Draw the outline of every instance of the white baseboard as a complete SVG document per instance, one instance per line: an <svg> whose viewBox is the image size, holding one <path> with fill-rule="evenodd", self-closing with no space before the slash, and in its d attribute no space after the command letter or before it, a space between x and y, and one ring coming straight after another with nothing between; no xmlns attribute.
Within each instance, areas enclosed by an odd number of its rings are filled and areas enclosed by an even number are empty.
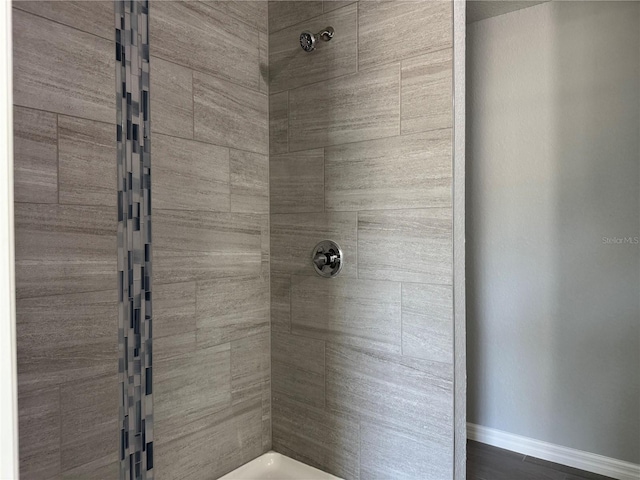
<svg viewBox="0 0 640 480"><path fill-rule="evenodd" d="M468 423L467 428L468 439L516 452L529 456L565 465L621 480L640 480L640 465L558 445L474 424Z"/></svg>

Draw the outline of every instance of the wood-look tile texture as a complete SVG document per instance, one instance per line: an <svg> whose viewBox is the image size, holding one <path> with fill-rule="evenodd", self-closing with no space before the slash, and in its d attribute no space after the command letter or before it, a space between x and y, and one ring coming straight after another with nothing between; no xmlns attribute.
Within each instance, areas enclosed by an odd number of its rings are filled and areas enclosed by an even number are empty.
<svg viewBox="0 0 640 480"><path fill-rule="evenodd" d="M452 478L453 453L452 280L452 59L452 2L377 1L373 2L324 1L269 2L270 72L270 157L272 428L274 450L349 480L382 479ZM331 238L342 247L345 264L339 278L327 279L315 276L310 257L316 242ZM298 36L302 30L316 31L329 25L335 27L336 36L309 55L299 48Z"/></svg>
<svg viewBox="0 0 640 480"><path fill-rule="evenodd" d="M452 213L450 208L431 208L427 209L358 212L358 273L360 278L426 283L445 284L450 285L452 281ZM394 255L387 255L391 251Z"/></svg>
<svg viewBox="0 0 640 480"><path fill-rule="evenodd" d="M269 160L270 198L270 213L301 213L324 212L324 153L323 148L280 155L271 155Z"/></svg>
<svg viewBox="0 0 640 480"><path fill-rule="evenodd" d="M353 4L284 29L270 35L269 52L270 92L274 93L323 81L357 71L357 5ZM302 50L299 41L301 31L309 31L315 33L331 25L338 34L328 42L322 44L311 54Z"/></svg>
<svg viewBox="0 0 640 480"><path fill-rule="evenodd" d="M160 209L214 211L229 212L230 208L230 186L229 149L194 141L157 134L154 137L154 147L153 196L154 208Z"/></svg>
<svg viewBox="0 0 640 480"><path fill-rule="evenodd" d="M230 149L230 177L231 211L236 212L269 214L269 160L268 156L249 152Z"/></svg>
<svg viewBox="0 0 640 480"><path fill-rule="evenodd" d="M242 400L255 396L262 398L262 390L264 383L269 380L270 372L270 336L268 332L252 335L246 335L231 342L231 377L232 397L234 404Z"/></svg>
<svg viewBox="0 0 640 480"><path fill-rule="evenodd" d="M151 121L151 131L184 138L193 138L193 106L192 71L182 66L169 62L157 57L150 57L150 92L152 92L153 114Z"/></svg>
<svg viewBox="0 0 640 480"><path fill-rule="evenodd" d="M59 203L64 204L95 205L102 205L116 208L117 195L113 188L116 184L116 166L113 160L116 156L116 130L115 125L59 115L58 122Z"/></svg>
<svg viewBox="0 0 640 480"><path fill-rule="evenodd" d="M155 284L153 292L153 306L154 310L153 321L153 345L154 361L156 362L172 356L186 354L193 351L196 347L196 282L187 282L183 283Z"/></svg>
<svg viewBox="0 0 640 480"><path fill-rule="evenodd" d="M352 211L386 209L421 208L428 206L450 206L452 197L451 140L451 131L446 129L432 132L409 135L329 147L325 148L325 189L327 210L340 211Z"/></svg>
<svg viewBox="0 0 640 480"><path fill-rule="evenodd" d="M400 104L399 99L400 77L400 64L392 64L354 74L336 78L315 84L312 88L301 87L289 91L289 143L290 151L294 151L393 136L399 133Z"/></svg>
<svg viewBox="0 0 640 480"><path fill-rule="evenodd" d="M291 299L291 329L292 333L323 340L371 349L400 353L401 337L401 284L393 282L381 282L337 277L330 282L318 275L302 277L292 276Z"/></svg>
<svg viewBox="0 0 640 480"><path fill-rule="evenodd" d="M238 0L234 1L224 0L205 0L203 3L256 29L262 32L267 32L268 26L268 17L267 12L268 6L268 2L264 0L251 1L245 0Z"/></svg>
<svg viewBox="0 0 640 480"><path fill-rule="evenodd" d="M153 55L175 63L234 83L257 91L259 87L260 72L259 65L259 39L258 32L235 17L200 2L170 2L155 2L153 14L150 18L150 43Z"/></svg>
<svg viewBox="0 0 640 480"><path fill-rule="evenodd" d="M359 1L359 45L358 56L360 68L367 68L416 56L417 52L429 52L451 47L453 41L452 2L444 1L390 1Z"/></svg>
<svg viewBox="0 0 640 480"><path fill-rule="evenodd" d="M57 148L57 116L52 113L20 107L14 107L13 127L14 131L14 200L18 202L41 203L58 203L58 171Z"/></svg>
<svg viewBox="0 0 640 480"><path fill-rule="evenodd" d="M453 127L452 102L452 81L453 73L451 49L445 49L436 52L402 61L401 86L401 130L403 134Z"/></svg>
<svg viewBox="0 0 640 480"><path fill-rule="evenodd" d="M115 123L115 67L114 42L51 21L14 8L13 13L13 86L14 104L23 106L111 123Z"/></svg>
<svg viewBox="0 0 640 480"><path fill-rule="evenodd" d="M268 99L266 95L235 84L196 72L194 72L193 84L194 100L194 135L196 139L220 145L253 152L268 154Z"/></svg>

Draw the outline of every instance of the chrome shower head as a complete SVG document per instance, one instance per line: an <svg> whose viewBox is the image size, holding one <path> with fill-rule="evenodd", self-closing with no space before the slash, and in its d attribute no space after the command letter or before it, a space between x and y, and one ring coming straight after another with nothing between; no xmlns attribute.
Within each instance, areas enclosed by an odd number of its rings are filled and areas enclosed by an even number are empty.
<svg viewBox="0 0 640 480"><path fill-rule="evenodd" d="M332 39L335 32L333 28L329 26L323 30L315 34L307 31L300 33L300 44L303 50L307 52L311 52L315 50L318 39L324 41L328 41Z"/></svg>

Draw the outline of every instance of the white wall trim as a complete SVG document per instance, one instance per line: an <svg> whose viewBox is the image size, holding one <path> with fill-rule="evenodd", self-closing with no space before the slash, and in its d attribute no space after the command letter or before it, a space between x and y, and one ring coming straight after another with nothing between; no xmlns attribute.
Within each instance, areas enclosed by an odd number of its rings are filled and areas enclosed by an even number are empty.
<svg viewBox="0 0 640 480"><path fill-rule="evenodd" d="M0 77L0 433L0 479L18 479L17 393L15 323L13 209L13 149L12 64L11 1L0 0L0 34L4 40L0 52L0 63L3 73Z"/></svg>
<svg viewBox="0 0 640 480"><path fill-rule="evenodd" d="M468 422L467 427L468 439L516 452L533 457L565 465L621 480L638 480L640 476L640 465L592 453L566 447L478 425Z"/></svg>

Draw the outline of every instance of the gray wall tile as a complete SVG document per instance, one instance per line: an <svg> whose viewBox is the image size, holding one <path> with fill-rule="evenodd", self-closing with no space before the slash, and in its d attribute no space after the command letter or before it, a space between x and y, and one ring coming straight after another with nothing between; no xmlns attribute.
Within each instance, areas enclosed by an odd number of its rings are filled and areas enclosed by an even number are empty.
<svg viewBox="0 0 640 480"><path fill-rule="evenodd" d="M439 51L403 61L401 77L401 130L403 134L436 129L449 128L453 126L452 91L452 78L453 74L452 49L445 49Z"/></svg>
<svg viewBox="0 0 640 480"><path fill-rule="evenodd" d="M268 154L268 99L267 95L194 71L194 133L196 139L220 145L264 154Z"/></svg>
<svg viewBox="0 0 640 480"><path fill-rule="evenodd" d="M323 10L325 13L330 11L350 5L357 2L351 1L330 0L328 1L323 1Z"/></svg>
<svg viewBox="0 0 640 480"><path fill-rule="evenodd" d="M151 99L153 108L151 120L151 131L189 139L193 138L193 106L192 71L182 66L164 60L158 57L150 57L150 85Z"/></svg>
<svg viewBox="0 0 640 480"><path fill-rule="evenodd" d="M268 2L265 0L252 1L242 0L237 1L219 0L202 1L207 5L235 18L262 32L267 32L268 24Z"/></svg>
<svg viewBox="0 0 640 480"><path fill-rule="evenodd" d="M280 155L272 155L269 160L270 202L271 213L324 212L324 153L323 148Z"/></svg>
<svg viewBox="0 0 640 480"><path fill-rule="evenodd" d="M258 391L261 397L263 383L268 380L270 375L270 336L268 331L266 332L240 338L231 342L231 379L232 393L233 397L243 397L247 396L247 392Z"/></svg>
<svg viewBox="0 0 640 480"><path fill-rule="evenodd" d="M269 92L269 38L268 34L259 31L259 62L260 72L259 91L268 94Z"/></svg>
<svg viewBox="0 0 640 480"><path fill-rule="evenodd" d="M197 336L198 346L202 347L214 345L239 339L259 333L269 333L269 282L259 277L237 277L198 282L196 294L197 302L196 316L197 320Z"/></svg>
<svg viewBox="0 0 640 480"><path fill-rule="evenodd" d="M289 139L290 151L303 150L320 147L387 137L399 134L400 128L399 84L400 80L400 66L396 64L357 73L353 75L336 78L315 84L313 88L301 88L289 91Z"/></svg>
<svg viewBox="0 0 640 480"><path fill-rule="evenodd" d="M18 412L19 416L20 472L21 478L40 480L52 478L61 471L60 458L60 394L58 386L42 389L27 389L20 387L19 392Z"/></svg>
<svg viewBox="0 0 640 480"><path fill-rule="evenodd" d="M20 107L14 107L13 127L14 131L14 201L19 202L44 203L58 203L58 171L57 148L57 115L52 113Z"/></svg>
<svg viewBox="0 0 640 480"><path fill-rule="evenodd" d="M153 196L154 208L161 209L216 211L228 212L230 208L230 188L229 149L191 140L182 139L156 134L153 138L153 160L154 164L153 177Z"/></svg>
<svg viewBox="0 0 640 480"><path fill-rule="evenodd" d="M423 436L398 429L380 426L370 422L362 422L360 431L361 439L361 461L360 472L361 478L386 480L391 478L401 480L413 480L418 478L431 479L442 479L453 478L453 448L450 439L435 439L428 436ZM453 435L452 428L449 435Z"/></svg>
<svg viewBox="0 0 640 480"><path fill-rule="evenodd" d="M115 125L59 115L58 124L59 200L60 204L100 205L115 207L117 203L117 193L114 187L117 183L116 165L114 161L116 157L116 130Z"/></svg>
<svg viewBox="0 0 640 480"><path fill-rule="evenodd" d="M241 404L227 407L202 419L200 430L171 441L156 440L154 444L155 461L154 468L156 477L160 480L174 480L178 478L186 480L205 480L221 476L256 457L262 453L261 399L252 399Z"/></svg>
<svg viewBox="0 0 640 480"><path fill-rule="evenodd" d="M325 407L325 367L324 354L325 346L324 341L284 333L272 332L271 337L272 377L272 384L273 392L284 394L291 398L312 406Z"/></svg>
<svg viewBox="0 0 640 480"><path fill-rule="evenodd" d="M196 348L196 282L187 282L185 283L159 284L153 285L153 351L154 361L191 352Z"/></svg>
<svg viewBox="0 0 640 480"><path fill-rule="evenodd" d="M66 206L33 204L15 204L16 264L16 294L18 298L115 289L116 285L116 226L114 209L105 207Z"/></svg>
<svg viewBox="0 0 640 480"><path fill-rule="evenodd" d="M291 281L290 276L271 275L270 281L271 293L271 332L290 332L291 328L290 311L290 295Z"/></svg>
<svg viewBox="0 0 640 480"><path fill-rule="evenodd" d="M345 263L340 277L356 277L357 271L356 236L356 212L351 212L326 214L322 213L306 214L271 214L271 272L278 274L316 275L311 262L311 256L312 250L317 243L325 239L331 239L338 243L343 251Z"/></svg>
<svg viewBox="0 0 640 480"><path fill-rule="evenodd" d="M322 14L322 1L268 1L269 12L269 34L287 27Z"/></svg>
<svg viewBox="0 0 640 480"><path fill-rule="evenodd" d="M358 273L360 278L413 282L448 284L452 284L452 213L450 208L432 208L428 209L360 212L358 216ZM387 255L391 251L393 255Z"/></svg>
<svg viewBox="0 0 640 480"><path fill-rule="evenodd" d="M84 464L78 467L63 472L60 476L61 480L96 480L115 479L119 477L119 465L120 467L119 457L117 451L110 454Z"/></svg>
<svg viewBox="0 0 640 480"><path fill-rule="evenodd" d="M42 18L14 9L13 14L13 59L14 103L18 105L112 123L116 120L114 95L115 67L114 42L106 40ZM68 75L71 67L74 75Z"/></svg>
<svg viewBox="0 0 640 480"><path fill-rule="evenodd" d="M291 323L292 333L314 338L372 349L400 353L401 349L401 287L400 283L363 280L338 277L329 281L318 276L301 277L295 276L292 278L291 297Z"/></svg>
<svg viewBox="0 0 640 480"><path fill-rule="evenodd" d="M272 400L273 430L273 449L278 452L343 478L350 479L359 479L359 427L357 418L345 414L311 406L298 402L283 395L275 393Z"/></svg>
<svg viewBox="0 0 640 480"><path fill-rule="evenodd" d="M359 1L359 67L365 68L409 58L423 53L451 47L453 39L452 23L452 2L428 1L424 2L406 1Z"/></svg>
<svg viewBox="0 0 640 480"><path fill-rule="evenodd" d="M118 308L115 280L112 286L114 290L18 299L16 306L16 329L19 384L31 388L60 385L66 382L87 379L108 374L116 375L117 371L118 347L116 335Z"/></svg>
<svg viewBox="0 0 640 480"><path fill-rule="evenodd" d="M94 34L114 42L114 3L110 1L101 1L95 0L90 2L82 1L16 1L12 2L13 7L40 16L85 32Z"/></svg>
<svg viewBox="0 0 640 480"><path fill-rule="evenodd" d="M153 13L150 17L150 39L151 53L156 56L255 90L259 90L259 42L258 31L238 20L233 16L199 2L171 2L154 2Z"/></svg>
<svg viewBox="0 0 640 480"><path fill-rule="evenodd" d="M453 363L453 294L451 286L439 285L404 284L402 286L402 354L434 361L449 363Z"/></svg>
<svg viewBox="0 0 640 480"><path fill-rule="evenodd" d="M451 131L446 130L409 135L329 147L325 148L326 206L327 210L341 211L416 208L451 205L452 190L451 147Z"/></svg>
<svg viewBox="0 0 640 480"><path fill-rule="evenodd" d="M262 228L259 219L256 215L158 210L154 211L154 283L171 283L233 276L252 275L259 275L262 267Z"/></svg>
<svg viewBox="0 0 640 480"><path fill-rule="evenodd" d="M230 370L231 352L229 342L210 348L194 350L186 354L154 362L154 440L163 443L207 428L205 420L209 415L227 408L231 402L230 379Z"/></svg>
<svg viewBox="0 0 640 480"><path fill-rule="evenodd" d="M413 432L452 442L453 414L453 374L451 365L410 358L397 355L353 348L328 342L326 348L326 400L328 408L359 416L362 420L371 419Z"/></svg>
<svg viewBox="0 0 640 480"><path fill-rule="evenodd" d="M230 149L230 177L231 199L231 212L257 213L269 213L269 160L268 156L249 152Z"/></svg>
<svg viewBox="0 0 640 480"><path fill-rule="evenodd" d="M115 370L113 374L65 384L60 388L61 418L61 466L64 471L81 465L96 458L100 458L118 451L119 428L118 423L118 411L119 405L118 396L119 384Z"/></svg>
<svg viewBox="0 0 640 480"><path fill-rule="evenodd" d="M270 91L275 93L281 91L295 88L351 73L355 73L357 69L357 4L352 5L270 34L269 43ZM315 33L328 26L332 26L337 32L331 42L322 42L314 52L310 53L303 51L299 42L300 33L305 30Z"/></svg>
<svg viewBox="0 0 640 480"><path fill-rule="evenodd" d="M288 111L288 92L277 93L269 96L269 151L272 155L288 152L288 126L289 122Z"/></svg>

